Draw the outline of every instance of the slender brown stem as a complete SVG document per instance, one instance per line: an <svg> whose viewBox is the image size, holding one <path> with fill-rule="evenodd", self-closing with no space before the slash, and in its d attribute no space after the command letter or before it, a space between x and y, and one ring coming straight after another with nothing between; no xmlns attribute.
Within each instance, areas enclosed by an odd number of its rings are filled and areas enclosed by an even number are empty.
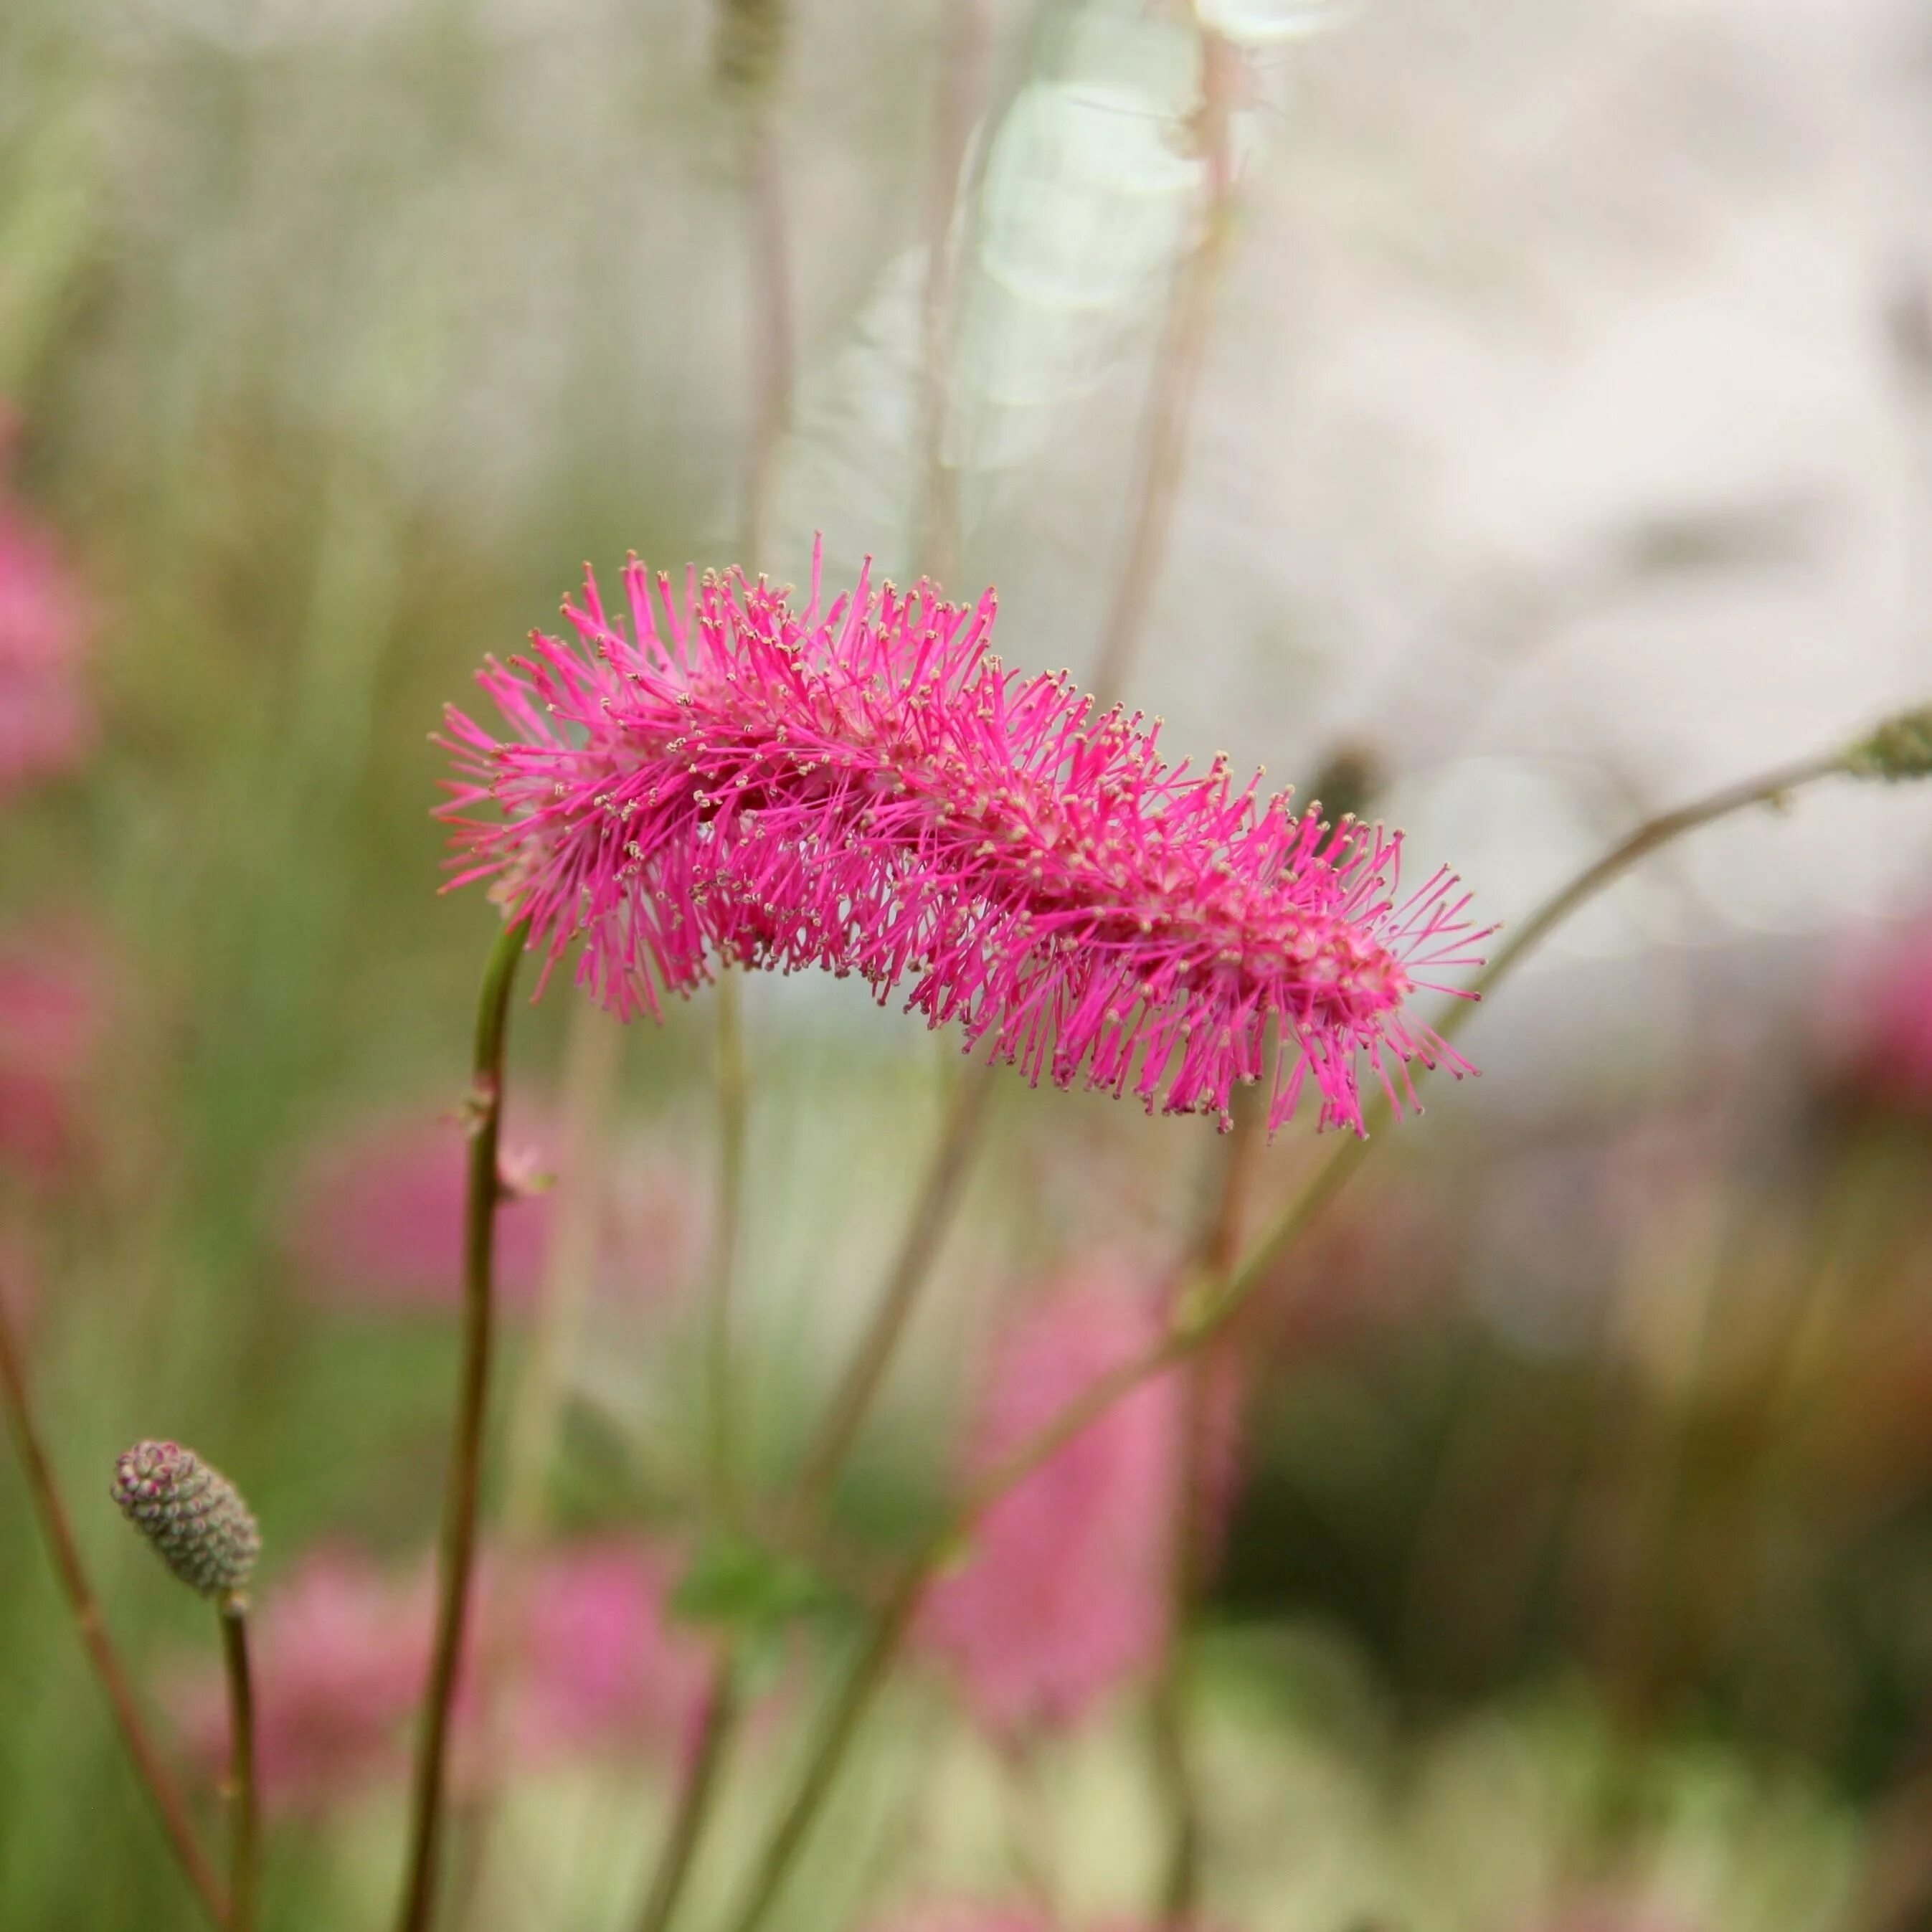
<svg viewBox="0 0 1932 1932"><path fill-rule="evenodd" d="M498 1562L491 1597L488 1643L476 1654L476 1742L484 1774L460 1817L451 1905L458 1923L467 1926L488 1894L494 1859L492 1847L502 1802L506 1693L527 1616L532 1559L547 1518L547 1484L567 1395L566 1372L595 1266L608 1182L609 1126L626 1033L599 1004L586 999L574 1002L567 1028L558 1166L563 1179L551 1220L538 1300L528 1325L524 1364L508 1425Z"/></svg>
<svg viewBox="0 0 1932 1932"><path fill-rule="evenodd" d="M716 1084L718 1112L718 1190L706 1330L706 1370L709 1468L713 1508L725 1520L736 1516L739 1504L734 1384L736 1282L742 1218L748 1094L741 996L737 975L728 968L721 974L717 990Z"/></svg>
<svg viewBox="0 0 1932 1932"><path fill-rule="evenodd" d="M960 241L956 226L963 171L985 90L991 31L987 0L950 0L943 33L934 150L927 214L928 262L922 322L922 386L919 454L923 493L918 549L921 572L943 585L951 582L959 566L960 536L958 471L947 460L952 368L958 317Z"/></svg>
<svg viewBox="0 0 1932 1932"><path fill-rule="evenodd" d="M476 1538L482 1442L492 1355L494 1243L500 1194L499 1150L508 999L530 928L526 920L506 928L491 947L479 995L474 1054L464 1237L464 1306L463 1351L442 1533L438 1619L414 1774L410 1849L398 1922L400 1932L426 1932L434 1922L445 1801L444 1784L448 1730L465 1627Z"/></svg>
<svg viewBox="0 0 1932 1932"><path fill-rule="evenodd" d="M1093 687L1110 702L1130 679L1162 560L1186 459L1188 424L1233 228L1232 114L1241 58L1236 46L1216 34L1202 34L1202 92L1196 134L1208 168L1208 202L1200 237L1180 267L1149 403L1134 524L1096 663Z"/></svg>
<svg viewBox="0 0 1932 1932"><path fill-rule="evenodd" d="M665 1847L660 1858L638 1923L640 1932L664 1932L680 1900L701 1839L716 1788L741 1711L738 1660L734 1646L720 1653L708 1686L695 1756L678 1798Z"/></svg>
<svg viewBox="0 0 1932 1932"><path fill-rule="evenodd" d="M70 1519L34 1421L21 1354L4 1307L0 1304L0 1381L25 1482L63 1595L128 1754L179 1863L211 1922L219 1928L228 1924L229 1904L220 1880L196 1837L186 1801L147 1726L87 1576Z"/></svg>
<svg viewBox="0 0 1932 1932"><path fill-rule="evenodd" d="M1179 1924L1191 1916L1198 1900L1204 1814L1187 1731L1189 1657L1186 1639L1204 1586L1208 1558L1205 1514L1210 1475L1208 1452L1214 1382L1223 1366L1216 1348L1206 1346L1189 1363L1183 1413L1183 1454L1175 1493L1170 1576L1172 1627L1151 1711L1157 1770L1166 1790L1172 1832L1161 1893L1163 1922ZM1232 1131L1217 1146L1220 1159L1212 1206L1193 1244L1188 1277L1225 1274L1238 1258L1246 1207L1265 1126L1258 1089L1247 1087L1234 1095Z"/></svg>
<svg viewBox="0 0 1932 1932"><path fill-rule="evenodd" d="M1096 1381L1042 1428L981 1475L915 1553L880 1612L871 1636L824 1720L814 1750L770 1836L730 1932L756 1932L778 1893L917 1610L929 1578L993 1505L1137 1388L1195 1354L1233 1318L1277 1260L1354 1172L1374 1142L1365 1136L1343 1141L1233 1268L1184 1292L1167 1334ZM1843 751L1776 770L1648 821L1550 897L1498 952L1438 1030L1446 1038L1466 1025L1479 998L1494 988L1553 928L1658 848L1694 829L1754 806L1780 803L1796 789L1848 769ZM1390 1102L1379 1093L1365 1112L1378 1122L1387 1118Z"/></svg>
<svg viewBox="0 0 1932 1932"><path fill-rule="evenodd" d="M789 270L789 245L781 158L766 104L760 100L746 106L745 136L755 302L754 333L758 404L746 470L745 556L753 569L764 568L769 549L770 500L776 451L790 418L794 364L794 329Z"/></svg>
<svg viewBox="0 0 1932 1932"><path fill-rule="evenodd" d="M256 1768L254 1705L247 1634L247 1599L238 1592L230 1592L220 1600L219 1613L229 1702L230 1753L228 1797L230 1807L231 1910L229 1923L232 1932L255 1932L257 1890L257 1789Z"/></svg>
<svg viewBox="0 0 1932 1932"><path fill-rule="evenodd" d="M803 1464L790 1514L801 1523L809 1522L822 1511L887 1372L951 1220L980 1136L994 1075L990 1066L976 1063L967 1067L950 1102L940 1138L880 1300Z"/></svg>

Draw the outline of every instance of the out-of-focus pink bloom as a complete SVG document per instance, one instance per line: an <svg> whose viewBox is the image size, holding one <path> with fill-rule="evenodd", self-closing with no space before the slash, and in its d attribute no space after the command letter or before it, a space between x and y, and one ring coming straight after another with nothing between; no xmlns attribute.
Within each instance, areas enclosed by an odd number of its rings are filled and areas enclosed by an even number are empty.
<svg viewBox="0 0 1932 1932"><path fill-rule="evenodd" d="M1673 1909L1654 1901L1608 1894L1594 1894L1572 1903L1553 1915L1532 1921L1533 1932L1699 1932L1699 1923Z"/></svg>
<svg viewBox="0 0 1932 1932"><path fill-rule="evenodd" d="M1077 1721L1108 1691L1156 1664L1171 1633L1175 1506L1185 1466L1186 1382L1172 1372L1151 1380L1121 1400L986 1513L962 1566L941 1576L928 1594L916 1630L919 1647L952 1670L980 1721L1002 1736ZM1026 1314L992 1351L969 1447L969 1474L988 1468L1058 1414L1070 1401L1156 1338L1160 1318L1150 1301L1125 1292L1118 1278L1098 1272L1072 1280ZM1209 1408L1207 1463L1212 1490L1226 1490L1232 1415L1220 1385Z"/></svg>
<svg viewBox="0 0 1932 1932"><path fill-rule="evenodd" d="M824 608L817 562L802 612L761 580L689 575L682 603L634 560L623 573L632 629L607 616L594 578L566 612L576 641L534 634L531 655L479 676L510 729L505 741L454 710L448 712L457 882L484 878L553 962L583 938L579 981L626 1018L710 977L714 960L786 971L818 967L867 980L883 1000L910 979L908 1005L1038 1078L1126 1092L1167 1112L1226 1114L1233 1084L1271 1076L1270 1126L1284 1123L1312 1079L1324 1123L1360 1126L1360 1061L1400 1100L1409 1097L1407 1064L1465 1065L1406 1004L1473 956L1466 898L1446 871L1402 898L1400 836L1292 810L1286 793L1258 799L1259 776L1238 790L1225 758L1195 778L1157 755L1158 724L1093 708L1065 675L1023 679L991 654L992 593L970 610L943 603L928 585L875 596L867 579Z"/></svg>
<svg viewBox="0 0 1932 1932"><path fill-rule="evenodd" d="M1150 1922L1114 1919L1101 1924L1076 1927L1034 1906L948 1900L911 1906L875 1923L870 1932L1210 1932L1209 1928L1197 1924L1157 1927ZM1224 1932L1218 1924L1212 1932Z"/></svg>
<svg viewBox="0 0 1932 1932"><path fill-rule="evenodd" d="M14 1165L45 1180L70 1162L82 1145L79 1102L104 1024L104 968L98 944L74 927L52 922L11 936L0 948L0 1165Z"/></svg>
<svg viewBox="0 0 1932 1932"><path fill-rule="evenodd" d="M669 1606L682 1564L675 1552L633 1539L611 1538L560 1548L540 1558L524 1579L514 1621L517 1643L509 1696L518 1760L604 1750L654 1750L686 1763L697 1743L713 1659L713 1645L694 1628L673 1622Z"/></svg>
<svg viewBox="0 0 1932 1932"><path fill-rule="evenodd" d="M1054 1920L1034 1908L955 1900L933 1903L914 1906L874 1924L870 1932L1062 1932Z"/></svg>
<svg viewBox="0 0 1932 1932"><path fill-rule="evenodd" d="M468 1144L458 1123L424 1113L376 1120L319 1149L306 1163L293 1188L284 1243L313 1290L334 1303L394 1308L446 1308L459 1297ZM598 1282L617 1301L651 1301L687 1280L698 1264L705 1234L705 1183L676 1152L654 1139L620 1148L609 1174L598 1242ZM508 1310L526 1309L539 1292L555 1220L572 1178L556 1171L562 1136L546 1117L520 1114L513 1098L499 1158L506 1194L497 1222L496 1264L498 1292Z"/></svg>
<svg viewBox="0 0 1932 1932"><path fill-rule="evenodd" d="M536 1763L593 1753L656 1754L681 1764L693 1747L709 1672L710 1641L670 1622L668 1607L680 1568L675 1553L639 1539L612 1539L559 1546L537 1552L524 1570L515 1605L506 1600L503 1562L485 1556L456 1697L454 1738L458 1775L472 1784ZM266 1802L280 1810L314 1814L401 1772L430 1656L434 1580L424 1565L394 1574L352 1547L334 1544L315 1550L260 1594L251 1624L256 1686L259 1766ZM190 1746L213 1776L226 1761L226 1700L218 1672L211 1666L189 1679L177 1703ZM506 1722L485 1748L476 1663L489 1655Z"/></svg>
<svg viewBox="0 0 1932 1932"><path fill-rule="evenodd" d="M32 522L10 496L0 492L0 802L33 784L70 770L90 751L95 736L94 714L83 678L84 661L94 627L94 614L52 536Z"/></svg>
<svg viewBox="0 0 1932 1932"><path fill-rule="evenodd" d="M1822 1025L1825 1050L1840 1080L1884 1106L1918 1113L1932 1113L1932 906L1892 932L1874 940L1839 961L1828 987Z"/></svg>
<svg viewBox="0 0 1932 1932"><path fill-rule="evenodd" d="M256 1688L257 1772L264 1802L274 1809L314 1814L399 1773L406 1760L407 1724L423 1690L430 1652L433 1601L427 1573L418 1571L404 1581L388 1574L366 1555L344 1545L312 1550L284 1578L260 1593L250 1623ZM187 1682L178 1702L189 1744L214 1776L225 1766L228 1747L226 1697L218 1672L212 1669Z"/></svg>
<svg viewBox="0 0 1932 1932"><path fill-rule="evenodd" d="M459 1124L426 1114L377 1121L320 1150L297 1184L286 1243L305 1280L332 1300L403 1307L442 1308L460 1297L468 1143ZM495 1280L506 1307L527 1306L539 1288L550 1229L552 1196L512 1190L498 1211ZM526 1136L512 1112L502 1141L503 1164L512 1170L539 1167L548 1137Z"/></svg>

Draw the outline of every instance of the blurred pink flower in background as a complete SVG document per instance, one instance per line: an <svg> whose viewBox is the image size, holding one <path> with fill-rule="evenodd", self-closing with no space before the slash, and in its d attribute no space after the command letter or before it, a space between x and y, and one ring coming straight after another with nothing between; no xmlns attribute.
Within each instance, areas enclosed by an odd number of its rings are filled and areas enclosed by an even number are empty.
<svg viewBox="0 0 1932 1932"><path fill-rule="evenodd" d="M256 1706L258 1775L264 1802L271 1808L312 1814L400 1771L406 1760L407 1724L422 1693L429 1657L432 1600L426 1571L399 1580L353 1546L331 1544L308 1552L286 1576L260 1594L251 1623ZM219 1776L227 1758L226 1697L219 1672L210 1666L185 1682L177 1707L190 1748L212 1776Z"/></svg>
<svg viewBox="0 0 1932 1932"><path fill-rule="evenodd" d="M284 1245L310 1289L332 1303L397 1309L442 1309L459 1297L468 1144L458 1121L424 1111L367 1121L314 1150L297 1175L285 1224ZM602 1205L598 1282L614 1294L650 1300L692 1277L703 1247L705 1189L680 1158L655 1141L623 1149ZM571 1183L568 1174L557 1174L556 1191L530 1192L531 1183L554 1174L561 1135L544 1112L512 1109L505 1128L500 1163L509 1191L496 1226L496 1281L502 1305L512 1312L529 1309L540 1292L556 1214Z"/></svg>
<svg viewBox="0 0 1932 1932"><path fill-rule="evenodd" d="M106 955L99 938L74 921L48 920L18 930L0 944L0 1167L12 1166L44 1182L71 1162L84 1144L80 1105L90 1064L104 1030L107 1001Z"/></svg>
<svg viewBox="0 0 1932 1932"><path fill-rule="evenodd" d="M873 1923L868 1932L1060 1932L1052 1918L1036 1908L993 1905L956 1900L924 1904Z"/></svg>
<svg viewBox="0 0 1932 1932"><path fill-rule="evenodd" d="M440 1308L454 1304L460 1294L468 1142L458 1122L424 1114L386 1118L359 1126L316 1152L298 1178L286 1243L307 1282L329 1300L402 1307ZM496 1280L503 1306L527 1307L539 1289L550 1229L552 1196L512 1193L497 1216ZM526 1162L539 1168L550 1136L543 1130L534 1134L513 1114L503 1130L502 1162L507 1172L520 1172Z"/></svg>
<svg viewBox="0 0 1932 1932"><path fill-rule="evenodd" d="M680 1553L633 1538L608 1538L560 1547L542 1556L524 1579L518 1622L511 1732L518 1757L632 1748L661 1750L684 1764L696 1744L713 1661L713 1644L695 1628L673 1622L669 1605L683 1566Z"/></svg>
<svg viewBox="0 0 1932 1932"><path fill-rule="evenodd" d="M34 523L0 483L0 802L40 781L70 770L91 751L95 736L95 715L83 678L84 661L96 626L93 611L54 538ZM4 461L7 438L0 424L0 461Z"/></svg>
<svg viewBox="0 0 1932 1932"><path fill-rule="evenodd" d="M1827 976L1820 1042L1831 1070L1842 1083L1883 1105L1914 1112L1932 1113L1932 905L1927 905L1898 928L1862 940L1835 962Z"/></svg>
<svg viewBox="0 0 1932 1932"><path fill-rule="evenodd" d="M1156 1926L1153 1922L1113 1918L1101 1923L1066 1922L1036 1906L992 1904L956 1900L926 1903L873 1922L868 1932L1226 1932L1223 1925L1207 1926L1195 1923Z"/></svg>
<svg viewBox="0 0 1932 1932"><path fill-rule="evenodd" d="M16 1336L23 1336L30 1330L38 1308L40 1284L38 1273L26 1250L0 1234L0 1311Z"/></svg>
<svg viewBox="0 0 1932 1932"><path fill-rule="evenodd" d="M954 1672L979 1720L1000 1736L1077 1721L1110 1690L1156 1664L1171 1632L1174 1508L1185 1462L1186 1382L1168 1372L1127 1396L986 1513L962 1565L941 1577L929 1594L916 1630L918 1647ZM1161 1324L1156 1305L1115 1273L1096 1268L1056 1287L996 1343L987 1367L967 1460L972 1473L996 1462L1102 1376L1155 1340ZM1231 1455L1232 1407L1222 1396L1222 1381L1210 1407L1208 1463L1213 1491L1225 1492Z"/></svg>
<svg viewBox="0 0 1932 1932"><path fill-rule="evenodd" d="M668 1610L681 1561L670 1549L628 1537L560 1544L537 1552L520 1576L518 1613L506 1616L505 1563L493 1556L482 1565L478 1613L457 1699L456 1745L461 1778L473 1785L497 1772L595 1752L656 1753L682 1765L694 1742L710 1665L708 1640L672 1624ZM430 1658L434 1589L427 1565L394 1572L355 1546L332 1543L311 1550L260 1595L253 1621L260 1778L266 1803L281 1811L313 1815L401 1773ZM176 1707L191 1750L210 1777L219 1777L227 1758L226 1704L220 1673L210 1663L187 1678ZM505 1766L485 1752L475 1668L478 1642L494 1646L502 1697Z"/></svg>
<svg viewBox="0 0 1932 1932"><path fill-rule="evenodd" d="M1528 1932L1700 1932L1700 1922L1654 1900L1606 1893L1594 1894L1574 1901L1552 1915L1533 1920Z"/></svg>

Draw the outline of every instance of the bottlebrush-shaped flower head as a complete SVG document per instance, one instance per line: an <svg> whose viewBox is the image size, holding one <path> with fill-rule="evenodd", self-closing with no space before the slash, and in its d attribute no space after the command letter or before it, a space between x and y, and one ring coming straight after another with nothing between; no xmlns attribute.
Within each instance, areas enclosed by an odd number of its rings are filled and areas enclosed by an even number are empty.
<svg viewBox="0 0 1932 1932"><path fill-rule="evenodd" d="M255 1520L232 1484L193 1453L172 1442L139 1442L118 1458L113 1492L116 1502L179 1580L207 1596L245 1588L260 1551L260 1540Z"/></svg>
<svg viewBox="0 0 1932 1932"><path fill-rule="evenodd" d="M1158 757L1159 722L1094 710L1064 674L1022 678L991 653L992 593L970 610L944 604L928 585L822 600L818 562L802 611L762 580L688 574L682 602L634 559L624 572L632 628L607 615L593 576L566 612L574 641L534 633L530 654L479 674L510 728L505 740L452 710L454 884L484 878L553 962L580 935L580 981L623 1017L710 977L712 963L860 975L885 998L910 980L908 1005L1027 1072L1137 1094L1168 1112L1226 1113L1232 1085L1273 1073L1270 1126L1285 1122L1312 1077L1323 1123L1362 1126L1358 1066L1363 1058L1398 1102L1414 1099L1406 1063L1465 1064L1404 1009L1444 970L1472 962L1466 897L1445 871L1405 899L1398 894L1400 835L1292 808L1288 794L1235 788L1224 757L1197 777Z"/></svg>

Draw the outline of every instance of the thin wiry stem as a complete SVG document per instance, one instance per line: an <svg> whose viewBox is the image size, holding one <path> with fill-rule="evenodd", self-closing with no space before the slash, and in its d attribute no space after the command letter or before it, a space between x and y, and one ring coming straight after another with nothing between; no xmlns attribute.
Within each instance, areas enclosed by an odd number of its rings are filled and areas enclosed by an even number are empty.
<svg viewBox="0 0 1932 1932"><path fill-rule="evenodd" d="M821 1513L886 1376L951 1220L980 1136L992 1086L986 1069L976 1065L964 1071L950 1101L940 1138L880 1300L804 1462L792 1509L798 1520L808 1523Z"/></svg>
<svg viewBox="0 0 1932 1932"><path fill-rule="evenodd" d="M912 1556L824 1720L805 1767L765 1846L729 1932L757 1932L780 1892L800 1849L835 1785L848 1750L916 1615L930 1578L1000 1498L1042 1466L1134 1390L1194 1355L1234 1316L1277 1260L1340 1190L1376 1144L1365 1136L1342 1141L1237 1264L1219 1276L1203 1274L1180 1298L1172 1325L1158 1340L1097 1379L1050 1421L982 1474ZM1547 899L1502 948L1438 1030L1447 1039L1465 1026L1477 1006L1556 926L1655 850L1693 830L1758 805L1781 803L1796 788L1848 770L1842 749L1725 788L1644 824ZM1366 1110L1379 1125L1391 1111L1384 1093Z"/></svg>
<svg viewBox="0 0 1932 1932"><path fill-rule="evenodd" d="M1213 1384L1221 1365L1213 1348L1203 1348L1190 1363L1184 1407L1182 1466L1176 1490L1171 1564L1172 1621L1168 1644L1154 1694L1152 1714L1157 1766L1169 1805L1171 1834L1161 1894L1163 1921L1178 1924L1191 1917L1198 1902L1204 1814L1186 1727L1189 1660L1186 1640L1204 1584L1207 1565L1205 1507L1211 1475L1208 1456ZM1216 1144L1217 1173L1212 1206L1192 1246L1186 1276L1224 1274L1237 1261L1258 1152L1264 1144L1264 1119L1255 1088L1243 1088L1234 1096L1232 1131Z"/></svg>
<svg viewBox="0 0 1932 1932"><path fill-rule="evenodd" d="M933 162L929 182L927 220L928 264L922 318L920 457L923 496L920 510L919 554L922 572L942 584L950 583L960 566L958 472L947 460L953 356L957 330L961 243L956 218L961 204L962 178L984 96L991 30L986 0L950 0L942 37Z"/></svg>
<svg viewBox="0 0 1932 1932"><path fill-rule="evenodd" d="M126 1672L110 1637L80 1556L71 1522L34 1420L22 1358L3 1304L0 1306L0 1382L24 1478L62 1594L128 1754L178 1862L211 1922L218 1928L228 1924L229 1903L220 1881L196 1836L188 1805L141 1714Z"/></svg>
<svg viewBox="0 0 1932 1932"><path fill-rule="evenodd" d="M702 1838L703 1831L741 1712L739 1662L734 1647L728 1646L718 1659L707 1688L695 1755L679 1793L670 1831L638 1921L639 1932L664 1932L680 1901Z"/></svg>
<svg viewBox="0 0 1932 1932"><path fill-rule="evenodd" d="M745 124L746 158L754 281L754 330L757 412L747 460L743 553L754 569L763 567L769 553L770 501L776 451L790 418L794 365L794 326L789 270L789 244L781 158L766 104L760 101L747 106Z"/></svg>
<svg viewBox="0 0 1932 1932"><path fill-rule="evenodd" d="M490 1770L460 1820L452 1901L457 1923L469 1924L476 1902L485 1896L502 1786L494 1773L503 1756L506 1678L514 1664L526 1615L531 1558L547 1518L547 1485L566 1400L566 1374L587 1286L595 1269L608 1168L608 1130L626 1034L596 1003L584 999L574 1004L567 1028L558 1162L564 1180L557 1196L538 1303L530 1323L524 1364L508 1426L499 1565L492 1594L490 1642L477 1655L477 1729L482 1761Z"/></svg>
<svg viewBox="0 0 1932 1932"><path fill-rule="evenodd" d="M708 1308L706 1367L709 1467L714 1509L727 1520L736 1513L738 1480L736 1427L734 1322L736 1279L742 1234L748 1091L739 976L728 968L721 975L717 988L716 1088L718 1112L718 1196Z"/></svg>
<svg viewBox="0 0 1932 1932"><path fill-rule="evenodd" d="M449 1726L466 1616L476 1538L482 1444L493 1345L494 1245L500 1187L499 1150L508 1000L529 932L527 921L506 928L490 950L479 995L474 1054L464 1237L463 1352L441 1540L438 1618L413 1779L410 1845L398 1923L400 1932L427 1932L434 1920L445 1802L444 1782Z"/></svg>
<svg viewBox="0 0 1932 1932"><path fill-rule="evenodd" d="M1096 664L1094 687L1111 699L1129 680L1166 546L1186 457L1188 424L1223 268L1232 246L1234 207L1232 122L1241 57L1234 45L1210 32L1201 36L1201 98L1196 132L1208 171L1207 204L1200 236L1178 272L1164 341L1154 373L1145 428L1135 520Z"/></svg>
<svg viewBox="0 0 1932 1932"><path fill-rule="evenodd" d="M230 1808L230 1932L255 1932L257 1888L257 1809L254 1704L247 1633L247 1601L238 1592L224 1596L218 1606L231 1728L228 1798Z"/></svg>

